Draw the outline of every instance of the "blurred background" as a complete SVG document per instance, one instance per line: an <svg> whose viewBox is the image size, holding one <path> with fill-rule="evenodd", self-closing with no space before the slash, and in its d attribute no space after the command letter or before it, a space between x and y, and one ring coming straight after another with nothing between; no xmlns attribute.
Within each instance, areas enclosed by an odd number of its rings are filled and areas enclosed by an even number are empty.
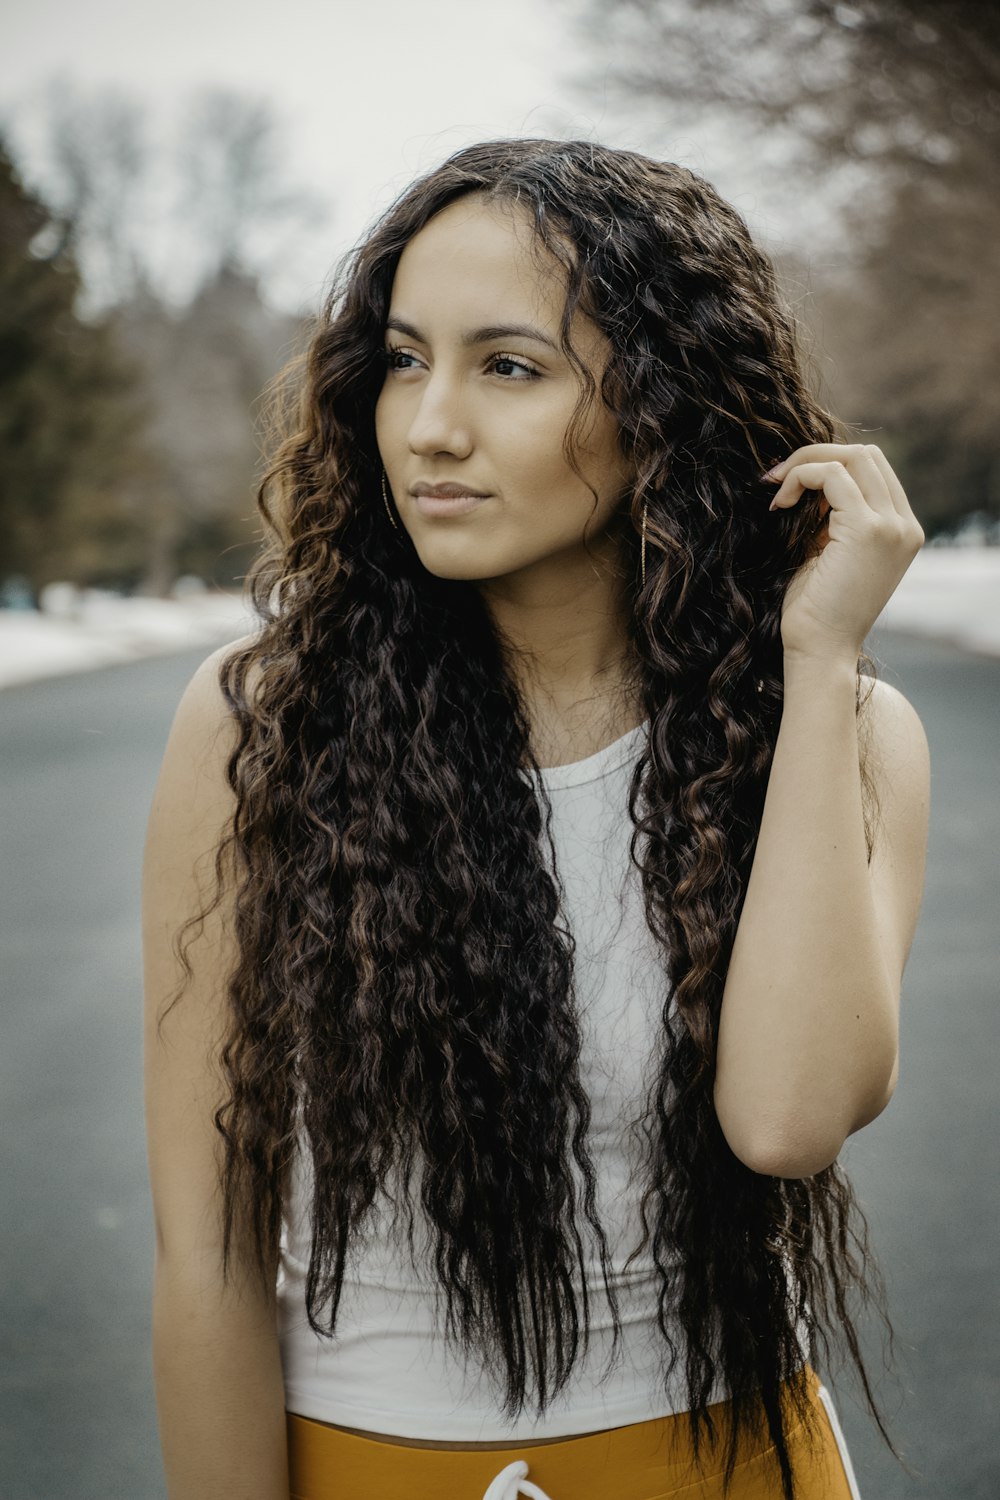
<svg viewBox="0 0 1000 1500"><path fill-rule="evenodd" d="M682 162L703 174L741 211L773 259L801 327L808 366L821 398L895 465L928 539L868 641L881 672L914 702L929 734L933 761L932 836L924 910L904 982L903 1071L893 1106L845 1149L887 1278L898 1340L894 1373L879 1384L908 1472L881 1448L850 1387L834 1383L865 1500L993 1500L1000 1491L996 1132L998 751L1000 708L1000 7L963 0L506 0L503 6L460 0L198 3L138 8L117 0L6 0L0 63L0 809L3 978L0 1494L12 1500L162 1498L148 1331L152 1243L141 1104L139 873L144 825L171 718L186 681L208 650L250 628L240 588L260 535L254 497L265 451L264 387L302 346L334 265L405 185L465 143L502 134L594 139Z"/></svg>

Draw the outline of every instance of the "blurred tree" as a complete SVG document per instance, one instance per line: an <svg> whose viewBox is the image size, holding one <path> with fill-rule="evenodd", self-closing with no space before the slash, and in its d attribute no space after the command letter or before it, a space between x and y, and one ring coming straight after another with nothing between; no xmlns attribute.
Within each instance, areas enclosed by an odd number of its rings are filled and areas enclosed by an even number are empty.
<svg viewBox="0 0 1000 1500"><path fill-rule="evenodd" d="M73 312L81 281L74 259L62 240L45 257L38 254L39 241L51 240L52 219L46 204L22 185L4 145L0 142L0 574L24 574L36 596L43 583L57 577L86 584L137 569L141 555L143 524L131 487L145 460L137 441L143 411L135 393L135 375L124 360L106 323L85 323Z"/></svg>
<svg viewBox="0 0 1000 1500"><path fill-rule="evenodd" d="M626 99L652 99L668 123L680 123L688 130L721 108L756 135L781 133L804 167L863 162L878 170L920 174L928 167L949 164L984 185L1000 178L1000 7L977 0L686 0L582 0L569 0L601 61L598 77ZM593 73L581 81L593 88Z"/></svg>
<svg viewBox="0 0 1000 1500"><path fill-rule="evenodd" d="M32 230L34 251L53 265L74 266L62 281L65 315L103 339L131 374L120 385L121 477L116 505L130 507L130 525L112 527L118 548L109 550L102 520L112 496L104 487L99 500L79 470L72 547L67 510L58 528L39 531L38 546L48 540L47 577L77 577L91 569L148 593L165 595L180 572L194 572L224 588L238 585L257 546L254 488L259 457L253 407L294 341L299 320L269 310L261 294L259 272L275 254L287 254L288 238L322 215L313 199L288 187L271 110L258 100L211 88L188 99L173 155L184 198L176 203L165 232L151 240L148 231L154 182L162 184L165 153L151 149L144 107L125 94L110 92L88 98L66 81L48 90L48 182L56 204ZM164 251L170 263L185 256L196 271L189 296L178 304L159 277L151 251ZM24 449L38 456L48 439L32 418L24 424ZM54 408L65 421L73 403L53 392Z"/></svg>
<svg viewBox="0 0 1000 1500"><path fill-rule="evenodd" d="M51 235L55 255L67 249L79 264L88 266L81 301L90 308L106 307L138 295L148 286L148 273L134 232L149 212L146 200L152 158L144 112L137 100L108 89L86 103L66 78L49 85L47 118L51 167L45 187L55 205Z"/></svg>
<svg viewBox="0 0 1000 1500"><path fill-rule="evenodd" d="M997 419L997 389L1000 378L1000 282L993 248L1000 240L1000 201L966 192L949 179L899 183L885 208L878 240L862 247L852 267L826 271L816 295L803 305L804 319L812 324L826 355L830 404L883 447L904 478L910 498L929 534L952 527L958 518L974 510L1000 516L1000 424Z"/></svg>
<svg viewBox="0 0 1000 1500"><path fill-rule="evenodd" d="M151 410L147 431L157 477L146 498L152 537L142 584L143 592L164 594L180 572L195 572L218 587L237 587L255 550L258 536L254 491L260 458L253 412L267 382L294 349L299 328L298 320L270 311L262 301L256 278L225 263L212 282L205 284L187 308L176 312L146 295L116 310L115 325L121 344L138 367Z"/></svg>
<svg viewBox="0 0 1000 1500"><path fill-rule="evenodd" d="M304 188L291 185L278 119L269 101L218 87L203 87L178 100L172 138L152 130L147 103L117 88L87 92L71 77L55 76L37 96L40 180L54 212L53 244L71 249L83 274L83 304L88 313L150 295L181 306L229 265L264 278L278 265L293 260L306 235L329 219L329 206Z"/></svg>
<svg viewBox="0 0 1000 1500"><path fill-rule="evenodd" d="M224 89L206 88L192 96L177 137L178 178L182 186L175 214L176 222L185 224L198 245L202 285L214 284L228 271L239 271L260 281L278 262L286 262L305 232L327 222L329 207L307 191L290 187L290 175L285 162L276 118L269 102Z"/></svg>
<svg viewBox="0 0 1000 1500"><path fill-rule="evenodd" d="M648 104L658 113L664 132L714 130L723 118L798 194L791 211L804 234L823 206L830 177L838 175L854 189L854 204L845 214L840 268L821 275L803 308L830 351L827 374L831 400L845 416L873 435L902 466L912 501L929 531L971 509L1000 510L1000 432L993 395L1000 352L1000 275L994 247L1000 236L1000 6L972 0L644 0L570 0L602 66L578 81L591 93L596 81L623 100Z"/></svg>

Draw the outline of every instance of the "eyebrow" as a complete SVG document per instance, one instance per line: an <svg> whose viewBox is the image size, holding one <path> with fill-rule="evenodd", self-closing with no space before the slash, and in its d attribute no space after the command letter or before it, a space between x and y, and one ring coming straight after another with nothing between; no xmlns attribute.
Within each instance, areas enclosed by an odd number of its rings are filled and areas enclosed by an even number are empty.
<svg viewBox="0 0 1000 1500"><path fill-rule="evenodd" d="M466 331L462 336L461 343L463 347L472 347L510 337L521 337L540 342L560 353L559 346L539 329L527 324L510 323L490 325ZM391 329L423 343L429 342L420 331L413 325L401 318L393 316L387 319L385 327L387 331Z"/></svg>

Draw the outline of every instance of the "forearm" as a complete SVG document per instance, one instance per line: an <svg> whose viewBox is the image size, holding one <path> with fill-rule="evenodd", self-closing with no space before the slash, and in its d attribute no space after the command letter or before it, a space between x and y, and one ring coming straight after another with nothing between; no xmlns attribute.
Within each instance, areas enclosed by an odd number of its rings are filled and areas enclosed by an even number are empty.
<svg viewBox="0 0 1000 1500"><path fill-rule="evenodd" d="M718 1047L715 1102L721 1125L736 1153L758 1170L786 1176L810 1176L834 1159L846 1136L876 1114L885 1099L896 1054L898 1006L880 942L864 837L855 706L855 672L851 664L786 659L784 705L751 874L724 989Z"/></svg>
<svg viewBox="0 0 1000 1500"><path fill-rule="evenodd" d="M274 1315L263 1298L242 1297L220 1287L215 1277L189 1265L175 1269L161 1258L157 1264L153 1303L154 1366L161 1441L169 1500L289 1500L283 1381Z"/></svg>

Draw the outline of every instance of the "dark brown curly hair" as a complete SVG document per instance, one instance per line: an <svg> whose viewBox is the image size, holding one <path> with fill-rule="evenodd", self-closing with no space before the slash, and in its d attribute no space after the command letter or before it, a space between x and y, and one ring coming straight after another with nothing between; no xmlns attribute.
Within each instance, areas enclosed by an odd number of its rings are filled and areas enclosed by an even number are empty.
<svg viewBox="0 0 1000 1500"><path fill-rule="evenodd" d="M621 1330L587 1138L591 1107L580 1082L572 936L563 921L547 794L523 773L538 766L509 655L475 584L432 576L383 508L373 412L385 373L383 338L395 268L406 245L437 212L467 193L532 215L536 247L560 258L567 287L561 346L580 376L579 422L596 385L568 341L578 305L607 337L612 350L598 396L614 414L637 478L623 509L622 558L631 585L630 668L651 728L630 783L631 851L664 967L658 1077L649 1097L643 1229L659 1274L665 1379L682 1361L695 1454L719 1438L706 1404L719 1374L732 1400L725 1438L727 1489L741 1433L770 1438L785 1500L796 1494L787 1441L790 1421L811 1419L796 1321L809 1327L813 1360L845 1347L885 1439L853 1320L870 1299L881 1312L885 1295L851 1185L835 1164L803 1180L750 1171L730 1150L712 1105L715 1052L724 982L752 863L782 707L781 605L788 580L819 547L825 512L817 494L770 517L761 472L799 445L842 439L842 430L809 393L772 266L732 207L689 169L582 140L491 140L462 149L404 191L339 264L305 350L271 386L278 435L257 493L265 540L246 582L261 629L224 659L219 678L239 735L226 769L237 807L216 854L214 907L231 872L238 957L229 982L229 1023L221 1058L229 1096L215 1118L225 1146L220 1199L228 1267L236 1228L250 1236L262 1276L273 1279L289 1166L300 1138L311 1155L315 1185L306 1307L314 1330L333 1335L349 1249L389 1170L403 1163L412 1246L414 1147L424 1158L419 1200L432 1228L449 1335L478 1350L512 1417L532 1398L539 1414L566 1383L590 1322L570 1150L584 1178L583 1211L596 1234L617 1343ZM877 814L862 738L861 763L869 860ZM638 527L647 506L648 581L640 583ZM863 654L858 664L858 710L875 665ZM572 422L564 450L575 466Z"/></svg>

